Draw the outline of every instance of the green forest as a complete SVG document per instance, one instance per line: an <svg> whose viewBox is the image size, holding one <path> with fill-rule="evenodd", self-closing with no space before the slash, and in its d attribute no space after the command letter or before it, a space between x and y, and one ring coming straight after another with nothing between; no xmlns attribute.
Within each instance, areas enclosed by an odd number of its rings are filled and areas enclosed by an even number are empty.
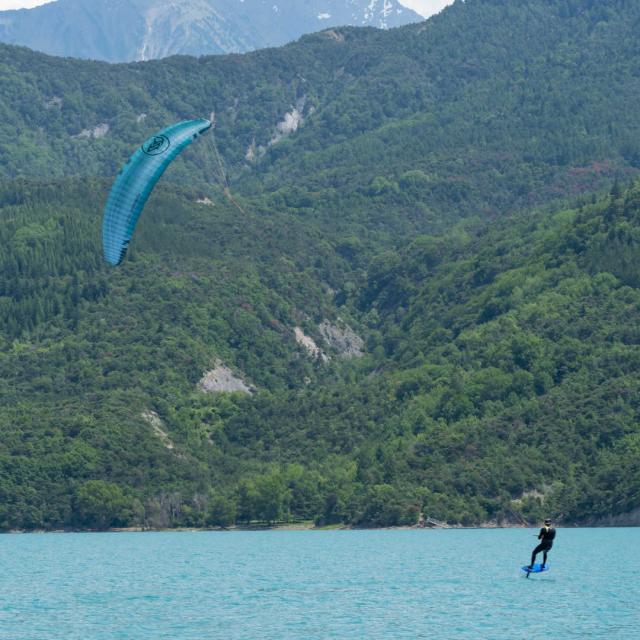
<svg viewBox="0 0 640 640"><path fill-rule="evenodd" d="M416 524L421 516L455 525L522 524L550 515L565 524L602 523L640 508L639 370L640 366L640 181L639 44L633 33L640 9L634 1L548 0L469 0L457 3L427 22L384 32L371 29L332 29L280 48L239 56L185 58L121 65L52 58L17 47L0 47L0 530L206 527L293 522L368 527ZM141 141L171 121L214 115L214 132L190 147L159 183L145 210L123 265L111 269L102 259L100 227L103 205L115 173ZM202 376L222 364L248 387L249 393L203 391ZM362 339L354 356L325 327ZM300 333L319 346L316 352L301 344Z"/></svg>

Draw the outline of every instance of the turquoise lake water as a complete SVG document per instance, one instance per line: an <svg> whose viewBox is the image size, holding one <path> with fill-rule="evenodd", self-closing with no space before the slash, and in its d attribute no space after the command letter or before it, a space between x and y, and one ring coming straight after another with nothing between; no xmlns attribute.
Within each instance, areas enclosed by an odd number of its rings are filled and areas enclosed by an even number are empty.
<svg viewBox="0 0 640 640"><path fill-rule="evenodd" d="M640 637L640 529L615 529L559 529L556 544L549 558L550 572L526 579L520 570L535 544L534 530L459 530L139 533L0 535L0 638L9 640L220 639L432 638L515 639L629 639Z"/></svg>

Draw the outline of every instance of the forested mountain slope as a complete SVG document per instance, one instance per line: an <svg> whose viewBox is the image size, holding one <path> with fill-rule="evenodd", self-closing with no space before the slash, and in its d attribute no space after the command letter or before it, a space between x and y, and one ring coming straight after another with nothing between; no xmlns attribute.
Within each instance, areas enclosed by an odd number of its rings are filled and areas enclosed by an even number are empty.
<svg viewBox="0 0 640 640"><path fill-rule="evenodd" d="M425 23L392 31L345 29L323 32L284 48L237 56L116 65L50 58L21 48L1 46L0 206L0 528L104 527L128 524L169 525L300 518L368 525L413 523L419 512L450 522L519 521L549 512L574 523L637 510L638 393L638 188L610 187L616 177L628 184L640 165L638 94L638 44L632 33L640 8L633 2L467 0ZM110 180L139 141L170 121L215 112L215 140L199 139L169 171L148 204L126 260L118 269L106 268L100 254L100 215ZM235 375L252 393L206 393L201 388L222 375Z"/></svg>
<svg viewBox="0 0 640 640"><path fill-rule="evenodd" d="M14 204L2 207L2 301L4 340L0 354L3 409L1 413L2 527L29 527L194 524L299 518L373 525L411 523L421 510L432 517L470 524L489 520L517 522L551 512L569 522L603 518L638 508L638 395L640 280L637 265L640 213L638 188L574 210L510 219L477 236L456 232L437 238L420 235L402 251L384 253L369 265L366 282L343 304L320 286L320 273L347 271L329 247L285 215L280 221L248 217L237 226L237 212L190 204L186 194L158 193L135 252L122 269L108 270L100 265L95 220L84 209L87 187L55 187L63 202L46 191L13 190ZM325 343L318 324L340 313L366 337L366 357L345 361ZM257 389L256 394L205 394L197 380L220 359ZM296 323L334 357L329 363L306 352L294 339Z"/></svg>
<svg viewBox="0 0 640 640"><path fill-rule="evenodd" d="M177 58L145 64L115 65L55 59L10 47L2 47L4 95L0 137L3 153L2 173L7 176L112 175L138 141L169 121L215 113L217 143L238 188L275 199L334 218L335 194L352 199L347 209L358 209L365 200L382 209L400 206L422 226L436 224L445 216L494 216L512 208L532 205L601 185L613 176L637 169L640 155L640 116L632 106L640 93L638 42L632 27L640 17L638 4L617 0L601 3L530 0L515 7L491 0L475 0L454 5L429 21L388 32L348 29L321 33L281 49L261 51L243 57ZM197 169L190 166L190 178L211 178L212 154L200 152Z"/></svg>
<svg viewBox="0 0 640 640"><path fill-rule="evenodd" d="M278 46L294 40L305 34L329 27L349 25L388 28L419 21L421 17L395 0L282 0L275 2L259 0L58 0L27 10L0 11L0 42L23 45L49 54L115 62L155 59L177 54L200 55L243 52L271 46Z"/></svg>

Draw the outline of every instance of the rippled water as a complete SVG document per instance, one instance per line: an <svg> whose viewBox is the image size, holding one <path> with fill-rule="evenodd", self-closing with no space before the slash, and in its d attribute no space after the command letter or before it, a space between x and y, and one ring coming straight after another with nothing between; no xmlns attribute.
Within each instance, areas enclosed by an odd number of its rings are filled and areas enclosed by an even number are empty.
<svg viewBox="0 0 640 640"><path fill-rule="evenodd" d="M640 637L640 529L561 529L549 560L550 572L526 579L518 568L526 562L535 543L534 530L466 530L145 533L10 535L0 537L0 638L9 640L206 639L425 638L526 639L604 638L608 640Z"/></svg>

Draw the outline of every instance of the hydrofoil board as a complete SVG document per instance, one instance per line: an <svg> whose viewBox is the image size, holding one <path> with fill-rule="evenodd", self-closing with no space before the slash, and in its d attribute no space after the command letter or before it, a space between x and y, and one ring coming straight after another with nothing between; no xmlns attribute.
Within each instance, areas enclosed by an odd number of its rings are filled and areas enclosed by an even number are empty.
<svg viewBox="0 0 640 640"><path fill-rule="evenodd" d="M532 573L540 573L545 572L549 570L549 565L543 565L539 563L535 563L532 568L528 565L521 567L522 571L526 573L528 577Z"/></svg>

